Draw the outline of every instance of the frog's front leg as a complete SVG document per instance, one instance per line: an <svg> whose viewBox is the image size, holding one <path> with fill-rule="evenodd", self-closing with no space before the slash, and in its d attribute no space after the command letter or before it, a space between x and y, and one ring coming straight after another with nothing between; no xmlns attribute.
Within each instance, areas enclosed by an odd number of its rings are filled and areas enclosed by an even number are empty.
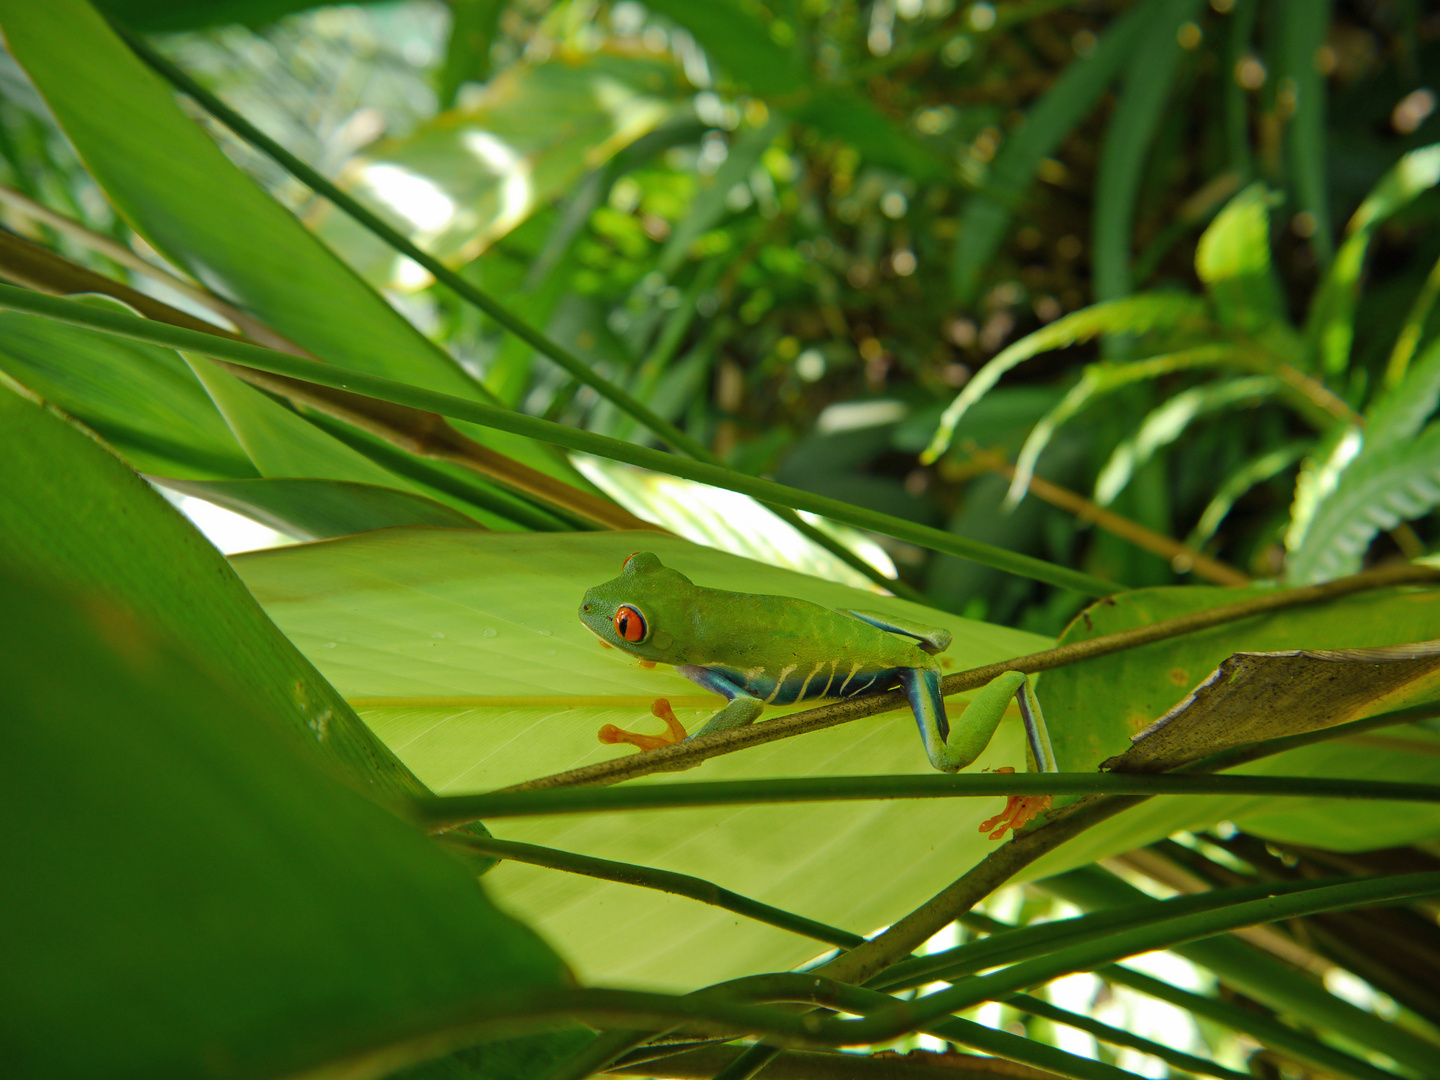
<svg viewBox="0 0 1440 1080"><path fill-rule="evenodd" d="M952 773L972 763L989 744L1011 698L1017 701L1026 730L1028 763L1031 771L1050 772L1059 771L1038 701L1023 672L1005 672L980 689L955 724L953 731L946 718L938 671L931 669L903 669L899 674L913 710L928 757L936 769ZM990 832L992 839L1002 839L1007 830L1018 829L1050 806L1051 796L1010 796L1004 811L980 825L981 832Z"/></svg>
<svg viewBox="0 0 1440 1080"><path fill-rule="evenodd" d="M715 715L696 732L697 736L727 731L753 722L763 710L763 702L723 675L709 669L693 665L676 667L679 672L699 685L729 699L727 706ZM668 730L667 735L651 736L624 730L612 725L606 725L600 729L599 740L606 743L626 743L646 750L676 743L688 737L684 728L675 716L668 701L664 698L655 700L651 713L664 721Z"/></svg>

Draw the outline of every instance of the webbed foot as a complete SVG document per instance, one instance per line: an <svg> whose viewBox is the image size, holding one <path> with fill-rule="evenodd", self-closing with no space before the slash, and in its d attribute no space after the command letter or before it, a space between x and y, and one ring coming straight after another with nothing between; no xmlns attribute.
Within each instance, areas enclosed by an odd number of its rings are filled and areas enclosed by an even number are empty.
<svg viewBox="0 0 1440 1080"><path fill-rule="evenodd" d="M652 703L652 714L664 722L668 730L665 735L646 735L622 729L612 724L606 724L599 729L598 738L602 743L611 744L623 743L635 746L641 750L651 750L677 743L686 739L688 735L686 730L676 717L667 699L659 698Z"/></svg>
<svg viewBox="0 0 1440 1080"><path fill-rule="evenodd" d="M1008 795L1005 808L998 814L980 824L979 832L989 832L991 840L1002 840L1007 831L1017 831L1051 806L1053 799L1051 795L1028 796ZM996 769L996 773L1014 773L1014 768L1009 766Z"/></svg>

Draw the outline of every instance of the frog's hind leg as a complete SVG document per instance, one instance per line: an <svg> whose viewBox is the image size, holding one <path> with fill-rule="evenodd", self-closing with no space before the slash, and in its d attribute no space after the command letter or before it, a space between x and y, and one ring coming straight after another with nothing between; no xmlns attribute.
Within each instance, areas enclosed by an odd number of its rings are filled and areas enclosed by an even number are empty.
<svg viewBox="0 0 1440 1080"><path fill-rule="evenodd" d="M919 648L928 653L935 654L945 651L952 642L952 634L948 629L941 627L926 627L897 620L885 615L857 610L847 610L845 614L888 632L915 639Z"/></svg>

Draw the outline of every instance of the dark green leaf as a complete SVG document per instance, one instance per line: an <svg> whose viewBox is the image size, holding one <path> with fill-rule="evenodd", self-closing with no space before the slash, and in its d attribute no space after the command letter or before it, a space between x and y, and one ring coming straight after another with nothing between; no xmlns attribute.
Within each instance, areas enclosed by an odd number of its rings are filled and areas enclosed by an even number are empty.
<svg viewBox="0 0 1440 1080"><path fill-rule="evenodd" d="M370 484L314 479L264 479L217 481L190 481L158 476L157 481L165 487L224 507L303 540L314 540L403 525L448 528L480 528L475 521L441 503L414 493Z"/></svg>

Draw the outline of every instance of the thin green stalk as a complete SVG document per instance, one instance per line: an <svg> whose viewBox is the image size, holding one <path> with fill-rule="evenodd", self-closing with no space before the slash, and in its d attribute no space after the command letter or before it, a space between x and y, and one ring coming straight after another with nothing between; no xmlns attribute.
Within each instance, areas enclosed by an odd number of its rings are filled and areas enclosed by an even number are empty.
<svg viewBox="0 0 1440 1080"><path fill-rule="evenodd" d="M1396 1080L1396 1074L1379 1068L1323 1043L1264 1013L1182 989L1164 981L1120 965L1096 968L1094 974L1106 981L1134 990L1220 1024L1232 1030L1248 1034L1264 1044L1297 1061L1351 1080Z"/></svg>
<svg viewBox="0 0 1440 1080"><path fill-rule="evenodd" d="M755 497L763 502L787 505L1050 584L1095 596L1114 594L1119 587L1095 577L929 527L714 465L558 424L509 410L245 343L111 311L0 284L0 308L34 314L109 334L197 352L244 366L336 388L518 434L571 449L629 463Z"/></svg>
<svg viewBox="0 0 1440 1080"><path fill-rule="evenodd" d="M1058 1007L1046 1001L1029 995L1017 994L1005 999L1003 1003L1018 1010L1089 1033L1102 1042L1112 1045L1128 1047L1150 1055L1189 1072L1216 1077L1222 1080L1254 1080L1253 1076L1236 1072L1203 1058L1183 1052L1082 1015Z"/></svg>
<svg viewBox="0 0 1440 1080"><path fill-rule="evenodd" d="M1109 982L1129 988L1230 1028L1253 1036L1259 1041L1301 1062L1352 1080L1396 1080L1394 1075L1333 1048L1277 1020L1261 1006L1246 1008L1180 988L1120 965L1096 968L1094 974ZM976 912L961 915L959 921L967 927L997 937L1007 937L1037 928L1016 926Z"/></svg>
<svg viewBox="0 0 1440 1080"><path fill-rule="evenodd" d="M1057 950L1182 915L1222 908L1228 905L1340 883L1344 878L1324 881L1268 882L1158 900L1150 900L1037 925L1018 928L999 923L985 926L988 937L953 948L903 961L865 984L872 989L888 992L914 988L935 981L953 981L991 967L1021 962Z"/></svg>
<svg viewBox="0 0 1440 1080"><path fill-rule="evenodd" d="M1171 946L1181 956L1215 973L1221 980L1247 996L1281 1010L1305 1026L1366 1047L1381 1048L1392 1059L1424 1076L1440 1076L1440 1046L1331 994L1312 981L1296 974L1291 968L1234 937L1199 935ZM1087 909L1134 903L1145 895L1114 875L1094 865L1042 880L1039 887ZM1320 896L1325 890L1282 898L1286 903L1296 896Z"/></svg>
<svg viewBox="0 0 1440 1080"><path fill-rule="evenodd" d="M477 820L507 817L786 802L843 801L906 798L993 797L1003 795L1092 795L1097 794L1267 796L1440 802L1440 784L1304 777L1094 773L1054 773L809 777L768 780L736 780L619 787L572 787L437 797L415 804L415 817L433 827L451 827Z"/></svg>
<svg viewBox="0 0 1440 1080"><path fill-rule="evenodd" d="M917 1023L1080 971L1088 971L1124 958L1160 949L1168 949L1252 925L1323 912L1418 898L1440 894L1440 871L1371 878L1233 905L1220 910L1185 915L1068 948L1034 960L1023 962L989 975L969 977L954 986L909 1004ZM1434 1047L1422 1066L1433 1073L1440 1072L1440 1047ZM871 1017L857 1024L881 1027L886 1017Z"/></svg>
<svg viewBox="0 0 1440 1080"><path fill-rule="evenodd" d="M663 1028L688 1011L687 1019L705 1022L712 1031L749 1018L755 1025L750 1031L788 1044L837 1045L875 1044L919 1028L967 1043L966 1037L948 1031L967 1023L947 1014L1079 971L1089 970L1133 955L1174 946L1262 922L1440 894L1440 872L1386 876L1312 889L1299 893L1233 905L1220 910L1186 915L1070 948L987 975L969 978L948 989L911 1002L898 1002L878 992L842 984L815 974L762 976L724 984L681 999L619 991L549 991L542 997L520 993L493 1006L502 1016L557 1015L554 999L596 997L583 1017L590 1020L604 1003L614 1007L628 1004L645 1015L617 1020L615 1011L607 1012L602 1023L631 1027L646 1023ZM801 1016L754 1008L742 1002L761 999L839 1007L862 1016L855 1020L832 1019L812 1013ZM1070 1076L1113 1075L1087 1071L1066 1071ZM1043 1048L1017 1039L1033 1053ZM989 1038L1005 1034L987 1030Z"/></svg>
<svg viewBox="0 0 1440 1080"><path fill-rule="evenodd" d="M254 147L266 154L313 191L327 199L387 244L422 266L451 291L495 320L499 325L554 362L676 449L699 461L718 466L721 460L705 446L667 421L622 388L604 378L578 356L525 323L503 305L435 258L339 187L273 140L141 39L111 19L113 29L145 63ZM923 596L909 586L889 578L838 541L811 526L786 505L765 503L766 507L798 531L880 585L916 602L927 603Z"/></svg>
<svg viewBox="0 0 1440 1080"><path fill-rule="evenodd" d="M592 857L545 847L481 836L465 832L447 831L441 837L494 857L662 891L719 907L794 933L843 948L849 948L863 941L863 937L743 896L698 877L649 867Z"/></svg>

